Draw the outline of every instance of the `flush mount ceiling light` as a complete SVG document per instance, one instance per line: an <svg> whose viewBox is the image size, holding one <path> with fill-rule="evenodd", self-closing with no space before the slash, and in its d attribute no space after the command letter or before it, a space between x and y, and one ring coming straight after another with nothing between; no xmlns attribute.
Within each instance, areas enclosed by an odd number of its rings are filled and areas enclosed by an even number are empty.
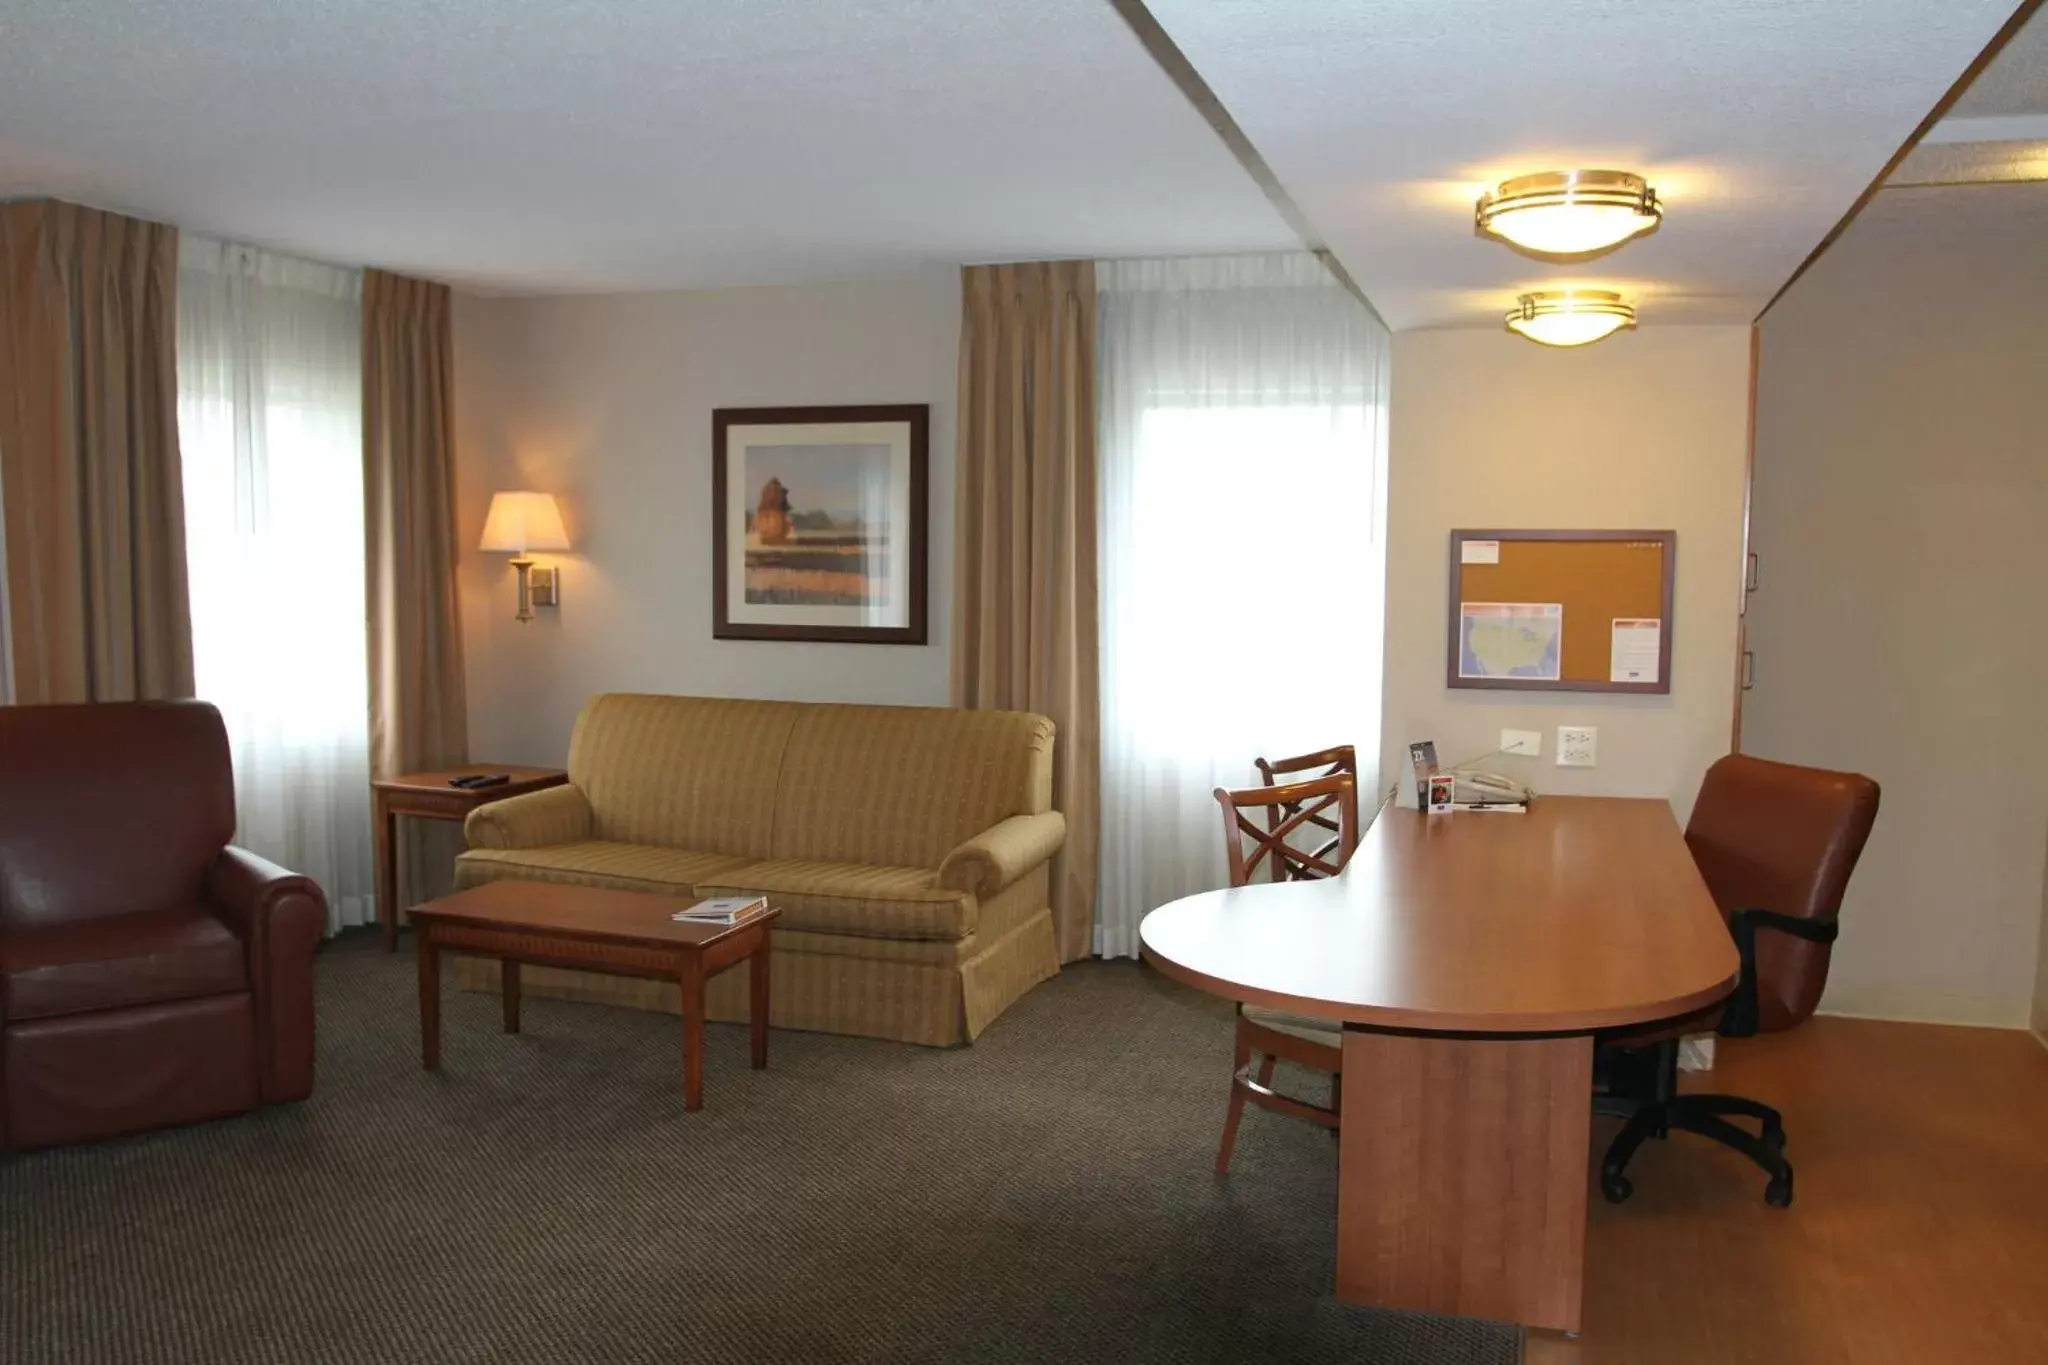
<svg viewBox="0 0 2048 1365"><path fill-rule="evenodd" d="M1517 308L1505 316L1506 328L1531 340L1548 346L1571 347L1594 343L1623 328L1636 327L1636 311L1615 292L1594 290L1555 291L1520 295Z"/></svg>
<svg viewBox="0 0 2048 1365"><path fill-rule="evenodd" d="M1478 200L1475 212L1478 232L1505 240L1523 250L1549 256L1585 256L1613 249L1633 237L1658 227L1663 212L1655 192L1640 175L1610 170L1577 170L1527 175L1506 180Z"/></svg>

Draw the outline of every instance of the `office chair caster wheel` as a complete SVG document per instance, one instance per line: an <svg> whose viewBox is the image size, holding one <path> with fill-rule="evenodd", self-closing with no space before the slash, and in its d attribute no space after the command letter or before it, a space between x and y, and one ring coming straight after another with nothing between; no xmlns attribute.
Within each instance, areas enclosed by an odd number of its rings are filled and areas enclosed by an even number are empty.
<svg viewBox="0 0 2048 1365"><path fill-rule="evenodd" d="M1630 1198L1633 1192L1632 1182L1621 1172L1602 1172L1600 1186L1604 1197L1612 1204L1622 1204Z"/></svg>
<svg viewBox="0 0 2048 1365"><path fill-rule="evenodd" d="M1766 1186L1765 1199L1768 1205L1780 1209L1789 1208L1793 1201L1793 1177L1789 1171L1771 1179Z"/></svg>

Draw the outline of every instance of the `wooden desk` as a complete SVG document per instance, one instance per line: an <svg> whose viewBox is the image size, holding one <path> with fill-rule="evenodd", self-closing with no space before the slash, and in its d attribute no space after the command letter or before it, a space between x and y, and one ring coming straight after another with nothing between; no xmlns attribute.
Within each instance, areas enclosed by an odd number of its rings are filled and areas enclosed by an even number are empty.
<svg viewBox="0 0 2048 1365"><path fill-rule="evenodd" d="M1682 1016L1712 1005L1731 990L1740 968L1736 951L1665 801L1544 797L1526 815L1387 811L1373 824L1342 878L1201 893L1152 911L1140 926L1144 958L1168 977L1226 998L1341 1022L1344 1026L1336 1292L1353 1303L1484 1317L1576 1333L1580 1322L1594 1031Z"/></svg>
<svg viewBox="0 0 2048 1365"><path fill-rule="evenodd" d="M406 774L372 781L375 843L377 911L387 950L395 950L397 935L397 819L401 816L462 822L471 810L490 802L566 783L567 776L563 769L483 764L451 769ZM450 778L475 773L509 775L509 783L479 790L448 786Z"/></svg>

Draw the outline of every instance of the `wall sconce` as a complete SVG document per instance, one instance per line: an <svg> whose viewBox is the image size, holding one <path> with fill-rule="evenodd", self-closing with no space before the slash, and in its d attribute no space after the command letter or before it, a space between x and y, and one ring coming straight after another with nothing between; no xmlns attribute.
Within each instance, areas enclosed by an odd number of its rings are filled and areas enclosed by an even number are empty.
<svg viewBox="0 0 2048 1365"><path fill-rule="evenodd" d="M495 492L479 546L483 552L509 552L518 578L518 621L525 623L532 619L532 604L558 605L558 573L552 568L534 569L529 551L566 552L570 547L557 501L551 494L527 491Z"/></svg>

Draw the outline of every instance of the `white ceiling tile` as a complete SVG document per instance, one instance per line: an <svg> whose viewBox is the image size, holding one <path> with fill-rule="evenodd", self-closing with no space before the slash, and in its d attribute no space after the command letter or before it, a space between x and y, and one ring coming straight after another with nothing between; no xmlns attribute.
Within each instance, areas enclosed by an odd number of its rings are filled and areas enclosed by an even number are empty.
<svg viewBox="0 0 2048 1365"><path fill-rule="evenodd" d="M224 0L0 0L0 196L54 194L313 255L514 291L680 288L883 275L925 264L1070 256L1201 253L1292 247L1301 243L1104 0Z"/></svg>
<svg viewBox="0 0 2048 1365"><path fill-rule="evenodd" d="M1518 291L1567 283L1622 288L1640 295L1644 322L1748 322L1827 232L2012 12L2010 0L1568 0L1154 0L1150 8L1223 102L1327 243L1393 326L1496 325ZM1570 267L1527 258L1472 233L1472 202L1488 183L1516 173L1604 166L1647 173L1668 205L1663 228L1606 257Z"/></svg>

